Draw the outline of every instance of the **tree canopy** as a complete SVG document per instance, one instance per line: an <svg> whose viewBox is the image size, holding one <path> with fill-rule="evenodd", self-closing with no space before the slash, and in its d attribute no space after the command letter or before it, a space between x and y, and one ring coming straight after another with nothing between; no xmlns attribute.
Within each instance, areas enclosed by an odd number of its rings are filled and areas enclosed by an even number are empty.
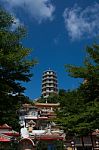
<svg viewBox="0 0 99 150"><path fill-rule="evenodd" d="M85 58L84 65L82 66L65 65L67 71L71 77L77 78L81 78L84 80L78 88L73 91L67 92L64 96L64 101L62 101L60 112L58 112L58 117L57 122L64 128L68 135L69 134L76 134L80 136L82 136L86 135L99 127L99 45L95 44L94 43L91 47L87 47L86 51L87 53L87 57Z"/></svg>
<svg viewBox="0 0 99 150"><path fill-rule="evenodd" d="M27 56L30 54L31 50L30 48L27 48L23 46L22 41L24 37L25 39L26 33L26 29L22 26L20 26L15 29L13 29L13 24L15 24L15 20L14 17L4 10L0 8L0 103L3 105L0 105L0 112L1 116L0 123L7 123L13 126L14 124L15 126L15 119L16 121L18 117L16 113L17 108L19 105L19 100L22 93L24 93L25 88L26 87L22 86L22 82L26 82L30 81L30 77L32 77L31 68L36 64L36 60L30 60Z"/></svg>

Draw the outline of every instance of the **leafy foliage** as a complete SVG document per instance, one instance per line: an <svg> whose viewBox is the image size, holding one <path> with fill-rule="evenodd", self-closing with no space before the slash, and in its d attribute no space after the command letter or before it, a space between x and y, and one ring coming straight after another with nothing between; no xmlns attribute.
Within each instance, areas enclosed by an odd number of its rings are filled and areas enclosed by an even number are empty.
<svg viewBox="0 0 99 150"><path fill-rule="evenodd" d="M51 95L46 98L44 98L41 96L42 97L38 99L37 102L45 103L47 101L49 103L58 103L59 101L59 95L57 94L51 93L53 94L49 94Z"/></svg>
<svg viewBox="0 0 99 150"><path fill-rule="evenodd" d="M73 91L72 91L65 93L62 99L61 104L61 108L59 113L58 111L58 117L56 120L56 122L62 126L66 132L67 134L72 135L70 134L74 135L76 134L80 136L84 136L91 132L99 127L99 45L96 45L96 44L91 47L87 47L86 52L87 50L87 57L85 58L84 65L80 67L71 65L65 65L67 72L69 72L69 75L76 78L83 78L84 80L84 81L78 88Z"/></svg>
<svg viewBox="0 0 99 150"><path fill-rule="evenodd" d="M21 40L25 37L26 33L26 32L25 28L20 26L14 30L12 30L12 26L15 22L14 23L14 18L4 10L2 9L0 9L0 103L3 105L0 105L0 113L2 117L0 117L1 118L0 121L1 124L6 123L8 123L9 125L16 126L14 125L18 124L18 116L16 112L16 111L19 106L19 101L21 93L23 93L25 89L25 87L21 85L22 82L26 82L30 81L30 77L32 77L32 75L30 71L32 67L36 64L36 61L27 59L27 57L31 51L30 49L23 46Z"/></svg>

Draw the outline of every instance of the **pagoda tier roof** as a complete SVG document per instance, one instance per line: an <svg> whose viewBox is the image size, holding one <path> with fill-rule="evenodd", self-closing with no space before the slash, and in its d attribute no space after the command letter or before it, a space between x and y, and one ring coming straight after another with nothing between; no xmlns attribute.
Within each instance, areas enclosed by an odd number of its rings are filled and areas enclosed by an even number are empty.
<svg viewBox="0 0 99 150"><path fill-rule="evenodd" d="M37 103L36 101L35 106L39 106L50 107L56 107L60 106L60 103Z"/></svg>

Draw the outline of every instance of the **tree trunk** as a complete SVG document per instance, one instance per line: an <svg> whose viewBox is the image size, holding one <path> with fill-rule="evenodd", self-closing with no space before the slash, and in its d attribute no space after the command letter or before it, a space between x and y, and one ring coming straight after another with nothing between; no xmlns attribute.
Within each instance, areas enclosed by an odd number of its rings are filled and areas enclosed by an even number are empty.
<svg viewBox="0 0 99 150"><path fill-rule="evenodd" d="M85 150L84 142L83 135L81 138L82 145L82 149Z"/></svg>
<svg viewBox="0 0 99 150"><path fill-rule="evenodd" d="M94 146L92 134L91 132L90 135L92 146L92 150L94 150Z"/></svg>

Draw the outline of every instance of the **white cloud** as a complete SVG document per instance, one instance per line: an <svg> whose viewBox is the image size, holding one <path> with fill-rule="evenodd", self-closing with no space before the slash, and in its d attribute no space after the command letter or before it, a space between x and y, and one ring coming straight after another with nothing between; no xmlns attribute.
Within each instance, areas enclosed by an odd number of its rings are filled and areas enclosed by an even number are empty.
<svg viewBox="0 0 99 150"><path fill-rule="evenodd" d="M50 0L4 0L2 1L7 3L9 8L14 11L14 8L21 8L27 12L40 23L44 20L50 19L48 20L53 20L53 13L55 9L55 8L52 4Z"/></svg>
<svg viewBox="0 0 99 150"><path fill-rule="evenodd" d="M23 25L20 21L19 19L14 17L14 21L11 27L11 30L14 30L18 27L22 25L23 27Z"/></svg>
<svg viewBox="0 0 99 150"><path fill-rule="evenodd" d="M66 8L63 15L65 21L65 25L66 29L68 32L68 33L72 40L74 40L84 38L88 38L97 36L99 33L99 4L97 3L96 2L93 6L89 6L84 9L81 8L76 5L72 8Z"/></svg>

